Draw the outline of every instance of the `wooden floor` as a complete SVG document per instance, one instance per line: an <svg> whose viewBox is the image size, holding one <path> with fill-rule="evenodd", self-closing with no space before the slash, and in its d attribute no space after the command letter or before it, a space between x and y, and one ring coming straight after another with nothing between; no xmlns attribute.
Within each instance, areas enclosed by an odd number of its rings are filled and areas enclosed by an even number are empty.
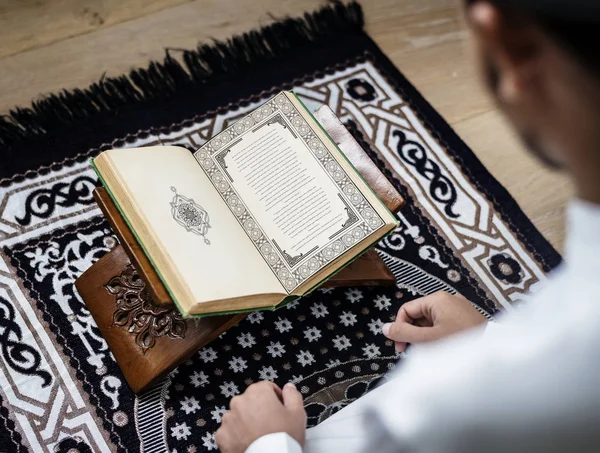
<svg viewBox="0 0 600 453"><path fill-rule="evenodd" d="M192 48L197 42L223 38L271 22L275 16L299 15L324 3L320 0L61 0L2 0L0 7L0 115L18 105L28 105L31 100L45 93L86 86L104 74L108 76L119 75L152 59L162 59L165 47ZM526 154L480 86L470 51L469 36L456 0L363 0L368 33L476 153L493 175L505 185L543 234L562 252L564 238L563 209L572 189L564 177L545 170Z"/></svg>

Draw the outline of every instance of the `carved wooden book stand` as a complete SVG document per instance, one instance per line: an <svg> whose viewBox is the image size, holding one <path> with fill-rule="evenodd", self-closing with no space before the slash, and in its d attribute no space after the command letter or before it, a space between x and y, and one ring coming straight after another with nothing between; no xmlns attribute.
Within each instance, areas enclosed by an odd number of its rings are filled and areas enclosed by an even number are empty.
<svg viewBox="0 0 600 453"><path fill-rule="evenodd" d="M145 390L209 342L244 318L245 314L216 316L199 319L184 318L173 304L169 295L154 269L106 191L102 187L94 191L95 198L121 243L97 262L76 281L75 286L95 320L132 390L137 393ZM328 107L322 107L314 115L375 192L392 212L399 210L405 202L402 198L347 130ZM374 250L369 250L351 264L327 281L321 286L332 287L371 285L395 285L394 277Z"/></svg>

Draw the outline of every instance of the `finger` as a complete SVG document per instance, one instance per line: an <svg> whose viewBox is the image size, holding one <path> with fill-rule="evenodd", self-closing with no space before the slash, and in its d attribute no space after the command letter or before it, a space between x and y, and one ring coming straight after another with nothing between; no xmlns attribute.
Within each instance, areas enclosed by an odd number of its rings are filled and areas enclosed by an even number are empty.
<svg viewBox="0 0 600 453"><path fill-rule="evenodd" d="M270 381L261 381L251 384L246 390L246 392L251 393L268 393L273 392L277 395L281 396L281 389L274 383Z"/></svg>
<svg viewBox="0 0 600 453"><path fill-rule="evenodd" d="M397 342L413 343L417 343L431 341L437 339L437 331L436 327L417 327L408 322L400 320L393 323L388 323L383 326L382 333L388 338Z"/></svg>
<svg viewBox="0 0 600 453"><path fill-rule="evenodd" d="M283 400L282 389L277 385L272 382L268 381L265 382L267 382L272 385L271 386L271 387L278 399L283 402Z"/></svg>
<svg viewBox="0 0 600 453"><path fill-rule="evenodd" d="M235 411L240 405L243 399L243 396L241 395L236 395L231 399L229 403L229 407L230 411Z"/></svg>
<svg viewBox="0 0 600 453"><path fill-rule="evenodd" d="M222 427L220 427L215 433L214 438L215 442L219 448L222 452L226 451L227 447L227 434L226 430Z"/></svg>
<svg viewBox="0 0 600 453"><path fill-rule="evenodd" d="M406 303L402 305L399 312L398 317L403 317L411 320L415 320L423 318L431 320L431 303L433 302L432 297L434 296L427 296Z"/></svg>
<svg viewBox="0 0 600 453"><path fill-rule="evenodd" d="M234 418L234 416L232 412L230 411L228 411L224 413L221 418L221 427L225 426L231 423Z"/></svg>
<svg viewBox="0 0 600 453"><path fill-rule="evenodd" d="M408 315L405 310L401 308L398 313L396 320L396 322L412 323L417 321L413 321ZM407 346L407 342L395 341L395 352L398 353L404 352ZM386 331L390 331L384 326L384 336Z"/></svg>
<svg viewBox="0 0 600 453"><path fill-rule="evenodd" d="M285 407L294 410L303 410L303 398L301 393L297 390L296 386L292 383L287 383L284 387L282 391L283 401Z"/></svg>
<svg viewBox="0 0 600 453"><path fill-rule="evenodd" d="M396 353L400 353L405 351L407 346L407 343L405 342L396 342L398 341L394 342L395 346L395 349Z"/></svg>
<svg viewBox="0 0 600 453"><path fill-rule="evenodd" d="M281 388L274 383L270 381L260 381L249 386L246 391L253 399L276 398L279 402L283 402L282 392Z"/></svg>
<svg viewBox="0 0 600 453"><path fill-rule="evenodd" d="M433 322L429 320L426 318L420 318L413 321L413 325L417 326L418 327L433 327Z"/></svg>

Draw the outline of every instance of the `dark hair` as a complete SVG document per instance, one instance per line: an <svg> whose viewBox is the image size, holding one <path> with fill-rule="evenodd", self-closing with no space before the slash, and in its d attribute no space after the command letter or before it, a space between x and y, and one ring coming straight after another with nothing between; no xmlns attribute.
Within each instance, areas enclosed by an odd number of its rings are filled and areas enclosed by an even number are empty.
<svg viewBox="0 0 600 453"><path fill-rule="evenodd" d="M537 24L559 45L571 54L581 64L600 78L600 46L597 40L600 23L600 13L597 0L555 0L551 1L539 0L465 0L468 6L480 1L486 1L493 4L501 10L518 12L525 15L533 22Z"/></svg>

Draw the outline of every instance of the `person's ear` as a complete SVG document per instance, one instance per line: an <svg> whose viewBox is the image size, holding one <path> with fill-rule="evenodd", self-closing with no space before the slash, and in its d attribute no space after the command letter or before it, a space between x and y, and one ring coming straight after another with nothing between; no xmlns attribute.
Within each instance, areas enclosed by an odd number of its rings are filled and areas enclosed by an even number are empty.
<svg viewBox="0 0 600 453"><path fill-rule="evenodd" d="M475 1L469 8L468 15L480 53L492 76L495 93L501 103L509 105L520 105L534 83L539 74L538 58L541 48L540 34L535 26L521 15L505 8L501 9L486 0Z"/></svg>

